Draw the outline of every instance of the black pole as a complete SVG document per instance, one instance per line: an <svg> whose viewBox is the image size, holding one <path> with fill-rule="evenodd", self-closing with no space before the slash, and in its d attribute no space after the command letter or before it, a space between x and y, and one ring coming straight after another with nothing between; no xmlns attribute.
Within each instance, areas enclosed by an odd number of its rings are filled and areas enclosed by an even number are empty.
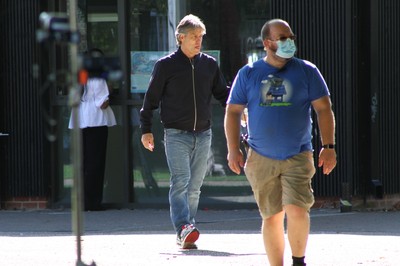
<svg viewBox="0 0 400 266"><path fill-rule="evenodd" d="M72 151L71 156L73 168L73 184L71 193L72 207L72 219L73 231L76 237L76 246L77 256L76 265L81 266L85 265L81 259L82 252L81 243L81 237L83 233L83 205L82 201L83 195L82 168L82 138L81 131L79 127L79 114L80 92L80 86L78 82L78 71L80 67L78 61L78 44L75 42L69 42L70 56L70 78L69 103L72 109L73 128L72 135ZM70 0L69 7L69 21L71 33L77 33L77 28L76 13L77 4L76 0ZM92 266L96 265L93 261Z"/></svg>
<svg viewBox="0 0 400 266"><path fill-rule="evenodd" d="M355 53L357 57L357 81L356 85L358 106L358 141L359 171L364 204L365 206L368 192L369 182L371 179L371 67L371 47L370 42L371 30L370 26L371 21L370 19L371 9L370 11L371 0L357 0L357 17L356 36L357 40Z"/></svg>

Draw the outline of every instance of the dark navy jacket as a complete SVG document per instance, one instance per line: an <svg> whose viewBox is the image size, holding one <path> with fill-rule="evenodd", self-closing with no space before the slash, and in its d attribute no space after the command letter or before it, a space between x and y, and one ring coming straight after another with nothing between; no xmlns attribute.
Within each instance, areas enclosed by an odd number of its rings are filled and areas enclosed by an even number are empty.
<svg viewBox="0 0 400 266"><path fill-rule="evenodd" d="M229 92L228 88L216 61L214 58L203 53L198 54L191 60L179 49L173 53L158 60L155 64L148 88L140 114L141 126L142 133L150 133L152 124L153 111L160 107L161 120L165 128L171 128L189 131L203 131L211 128L211 101L212 95L217 100L225 107Z"/></svg>

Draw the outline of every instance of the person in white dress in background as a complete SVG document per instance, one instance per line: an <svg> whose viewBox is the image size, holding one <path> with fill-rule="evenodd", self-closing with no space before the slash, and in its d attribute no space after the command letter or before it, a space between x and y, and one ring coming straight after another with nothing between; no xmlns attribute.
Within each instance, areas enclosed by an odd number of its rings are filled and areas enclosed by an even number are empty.
<svg viewBox="0 0 400 266"><path fill-rule="evenodd" d="M93 211L102 210L102 204L103 192L107 145L108 133L108 127L116 126L116 120L113 112L109 104L109 91L107 83L105 79L98 77L91 77L84 86L80 104L78 108L79 116L79 126L82 130L83 165L84 205L85 211ZM103 56L103 52L99 49L93 49L89 52L92 57L98 57ZM72 112L68 128L73 129Z"/></svg>

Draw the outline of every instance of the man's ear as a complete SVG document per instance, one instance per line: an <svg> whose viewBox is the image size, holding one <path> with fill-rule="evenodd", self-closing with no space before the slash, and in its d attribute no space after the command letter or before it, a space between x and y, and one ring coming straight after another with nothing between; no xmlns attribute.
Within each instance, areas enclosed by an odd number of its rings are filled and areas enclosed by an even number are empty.
<svg viewBox="0 0 400 266"><path fill-rule="evenodd" d="M178 36L180 42L182 42L184 37L184 34L179 34L179 38Z"/></svg>
<svg viewBox="0 0 400 266"><path fill-rule="evenodd" d="M266 50L270 48L270 46L269 48L270 42L269 43L268 39L264 39L263 42L264 50Z"/></svg>

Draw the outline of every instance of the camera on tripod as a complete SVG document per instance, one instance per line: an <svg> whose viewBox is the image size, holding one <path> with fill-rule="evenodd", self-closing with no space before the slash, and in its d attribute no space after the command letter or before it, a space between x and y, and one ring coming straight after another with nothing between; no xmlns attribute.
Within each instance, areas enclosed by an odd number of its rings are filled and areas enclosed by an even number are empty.
<svg viewBox="0 0 400 266"><path fill-rule="evenodd" d="M39 17L39 22L40 28L36 34L37 41L40 43L46 42L69 43L77 43L81 40L78 32L73 32L70 30L69 17L64 13L56 13L42 12Z"/></svg>
<svg viewBox="0 0 400 266"><path fill-rule="evenodd" d="M77 44L80 40L80 36L78 32L71 31L68 15L64 13L46 12L42 12L39 17L40 30L39 28L36 33L36 38L39 43L48 43L67 44L72 43ZM113 81L117 81L122 79L122 73L119 58L106 56L102 53L94 53L89 51L80 56L78 61L80 67L78 75L79 83L84 84L86 83L87 78L96 77L102 78Z"/></svg>

